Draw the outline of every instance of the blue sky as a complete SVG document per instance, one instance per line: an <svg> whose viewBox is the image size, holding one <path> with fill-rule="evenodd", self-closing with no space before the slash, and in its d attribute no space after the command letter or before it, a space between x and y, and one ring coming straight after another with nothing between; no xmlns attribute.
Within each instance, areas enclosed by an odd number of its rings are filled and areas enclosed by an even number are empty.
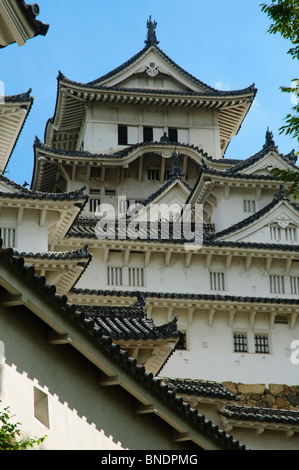
<svg viewBox="0 0 299 470"><path fill-rule="evenodd" d="M179 65L204 82L218 89L229 90L241 89L255 83L258 90L257 97L238 134L229 145L225 157L245 159L259 151L264 144L267 127L272 131L280 152L287 153L297 146L297 141L279 133L285 115L291 111L292 104L290 95L282 93L278 88L282 85L289 86L292 79L299 77L298 64L287 54L290 44L279 35L270 35L267 31L271 21L262 13L259 0L214 0L210 2L203 0L150 0L135 0L103 2L98 0L37 0L41 11L38 19L51 24L47 37L39 37L29 40L24 47L13 45L1 50L0 80L4 82L6 95L24 92L31 88L35 101L8 166L7 176L18 183L31 182L33 163L33 146L35 135L43 141L45 126L48 119L53 116L56 99L58 70L74 81L87 82L96 79L126 61L143 48L147 30L146 22L150 14L157 22L157 37L160 42L159 47Z"/></svg>

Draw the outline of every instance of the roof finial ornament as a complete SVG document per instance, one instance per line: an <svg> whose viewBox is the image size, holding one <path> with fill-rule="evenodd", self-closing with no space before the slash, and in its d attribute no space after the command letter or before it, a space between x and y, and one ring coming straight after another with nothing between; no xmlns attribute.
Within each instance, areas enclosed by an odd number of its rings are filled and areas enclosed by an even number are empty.
<svg viewBox="0 0 299 470"><path fill-rule="evenodd" d="M173 164L172 168L171 175L172 178L183 177L184 175L182 171L182 170L179 157L180 157L180 155L177 151L176 146L175 149L172 154Z"/></svg>
<svg viewBox="0 0 299 470"><path fill-rule="evenodd" d="M157 39L155 29L156 29L157 23L156 21L153 22L150 15L149 19L147 22L148 33L147 34L147 39L145 42L146 45L150 46L159 44L159 40L158 42Z"/></svg>
<svg viewBox="0 0 299 470"><path fill-rule="evenodd" d="M270 131L268 126L266 134L266 140L264 146L264 148L266 148L270 147L275 146L275 143L273 139L273 133L271 132Z"/></svg>

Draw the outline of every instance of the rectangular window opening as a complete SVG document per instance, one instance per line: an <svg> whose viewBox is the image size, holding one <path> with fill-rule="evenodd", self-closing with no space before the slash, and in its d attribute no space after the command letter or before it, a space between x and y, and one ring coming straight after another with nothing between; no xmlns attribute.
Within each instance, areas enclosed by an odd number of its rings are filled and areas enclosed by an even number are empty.
<svg viewBox="0 0 299 470"><path fill-rule="evenodd" d="M128 129L126 125L118 125L118 145L127 145L128 143Z"/></svg>
<svg viewBox="0 0 299 470"><path fill-rule="evenodd" d="M151 127L144 127L143 130L143 141L146 142L153 142L153 128Z"/></svg>
<svg viewBox="0 0 299 470"><path fill-rule="evenodd" d="M4 248L5 247L15 247L16 245L16 229L12 228L2 228L4 227L0 228L0 238L2 239Z"/></svg>
<svg viewBox="0 0 299 470"><path fill-rule="evenodd" d="M119 286L123 284L122 268L120 267L107 267L107 284L113 286Z"/></svg>
<svg viewBox="0 0 299 470"><path fill-rule="evenodd" d="M234 341L234 352L239 352L246 353L248 350L247 339L247 335L242 333L236 333L233 335Z"/></svg>
<svg viewBox="0 0 299 470"><path fill-rule="evenodd" d="M243 203L243 209L245 213L254 213L256 210L256 205L255 200L244 200Z"/></svg>
<svg viewBox="0 0 299 470"><path fill-rule="evenodd" d="M159 181L160 179L160 170L158 169L153 168L149 168L148 171L148 180L155 181Z"/></svg>
<svg viewBox="0 0 299 470"><path fill-rule="evenodd" d="M268 336L266 335L258 334L256 335L255 336L255 352L259 354L260 353L264 354L268 354L269 352L269 345Z"/></svg>
<svg viewBox="0 0 299 470"><path fill-rule="evenodd" d="M277 294L283 294L285 293L285 289L284 276L280 275L270 275L270 293Z"/></svg>
<svg viewBox="0 0 299 470"><path fill-rule="evenodd" d="M131 267L129 269L129 286L134 287L144 287L144 270L143 268Z"/></svg>
<svg viewBox="0 0 299 470"><path fill-rule="evenodd" d="M178 129L174 128L169 128L168 131L168 137L170 142L173 143L178 143Z"/></svg>
<svg viewBox="0 0 299 470"><path fill-rule="evenodd" d="M225 284L224 273L222 272L211 272L210 275L210 289L214 291L224 291L225 289Z"/></svg>
<svg viewBox="0 0 299 470"><path fill-rule="evenodd" d="M41 423L48 428L50 427L49 416L48 395L41 390L36 387L34 387L34 417Z"/></svg>

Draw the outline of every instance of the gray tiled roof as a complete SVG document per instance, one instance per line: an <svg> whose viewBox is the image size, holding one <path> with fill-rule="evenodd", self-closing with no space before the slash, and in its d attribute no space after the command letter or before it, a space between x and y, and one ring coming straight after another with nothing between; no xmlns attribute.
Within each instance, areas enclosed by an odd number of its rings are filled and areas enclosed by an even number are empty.
<svg viewBox="0 0 299 470"><path fill-rule="evenodd" d="M144 367L137 364L137 361L129 356L128 352L122 350L119 345L114 343L111 337L105 334L101 329L90 322L84 313L77 311L77 306L68 303L68 298L64 295L60 296L56 294L56 287L53 285L47 285L45 277L36 275L34 268L26 266L24 258L14 256L12 249L2 249L2 240L0 240L0 257L7 262L15 269L24 276L24 282L31 282L35 289L40 290L47 298L49 302L53 302L62 314L70 317L82 327L86 330L86 334L91 334L98 343L99 348L103 348L106 352L137 378L144 383L144 387L148 387L165 400L179 413L183 414L186 418L191 420L200 430L205 432L214 437L224 448L232 450L246 450L246 446L242 444L224 431L220 430L218 425L215 425L203 415L199 414L197 410L191 408L189 404L185 403L181 398L160 379L154 377L152 373L147 373Z"/></svg>
<svg viewBox="0 0 299 470"><path fill-rule="evenodd" d="M211 301L232 302L241 303L239 302L257 303L278 304L299 305L299 299L293 298L270 297L238 296L213 294L195 294L171 292L159 292L139 291L138 293L145 299L169 299L194 301L199 300ZM136 291L114 290L100 290L94 289L72 288L70 294L91 296L89 295L108 297L106 296L119 297L130 297L134 298L137 294Z"/></svg>
<svg viewBox="0 0 299 470"><path fill-rule="evenodd" d="M278 409L256 407L234 406L228 405L223 411L219 411L220 414L227 418L240 421L253 421L260 422L275 423L295 425L299 425L299 411L294 411Z"/></svg>
<svg viewBox="0 0 299 470"><path fill-rule="evenodd" d="M78 190L66 193L48 193L40 191L35 191L28 189L24 186L20 185L17 183L2 175L0 175L0 181L12 188L15 192L0 192L0 196L3 197L13 199L19 199L23 198L28 199L47 200L60 201L68 201L87 200L89 196L84 193L86 186Z"/></svg>
<svg viewBox="0 0 299 470"><path fill-rule="evenodd" d="M77 306L77 312L83 312L87 320L93 323L95 328L99 328L102 332L115 340L137 340L179 338L181 334L177 327L177 322L178 318L176 317L170 322L160 326L156 326L152 319L148 319L144 308L139 306L126 307L124 306Z"/></svg>
<svg viewBox="0 0 299 470"><path fill-rule="evenodd" d="M177 394L181 394L193 396L199 396L213 398L220 398L218 399L237 401L238 399L236 395L225 388L222 384L214 382L210 382L198 380L185 379L179 378L162 378L169 387L174 389Z"/></svg>
<svg viewBox="0 0 299 470"><path fill-rule="evenodd" d="M85 246L77 250L57 252L21 252L14 251L14 256L20 256L25 258L44 259L51 260L49 259L61 260L65 260L70 259L74 260L79 259L89 259L91 255L88 251L88 243Z"/></svg>

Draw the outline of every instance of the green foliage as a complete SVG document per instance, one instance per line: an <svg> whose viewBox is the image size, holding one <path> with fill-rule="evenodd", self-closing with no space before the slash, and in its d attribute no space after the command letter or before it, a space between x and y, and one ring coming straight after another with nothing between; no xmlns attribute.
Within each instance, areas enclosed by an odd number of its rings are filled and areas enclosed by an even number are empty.
<svg viewBox="0 0 299 470"><path fill-rule="evenodd" d="M293 200L295 201L299 196L298 188L299 184L299 173L296 172L292 170L284 170L277 168L271 168L270 173L274 176L287 183L291 183L288 193L293 195Z"/></svg>
<svg viewBox="0 0 299 470"><path fill-rule="evenodd" d="M32 438L25 439L21 439L21 432L19 428L20 423L13 424L11 421L12 416L9 407L4 408L4 410L0 411L0 450L24 450L32 448L36 445L39 445L45 440L46 436L36 439L38 438L30 439Z"/></svg>
<svg viewBox="0 0 299 470"><path fill-rule="evenodd" d="M281 34L281 36L291 42L292 46L287 52L293 57L291 58L299 60L299 4L298 0L272 0L271 5L261 4L262 11L266 13L272 22L269 28L268 32L272 34ZM291 87L280 86L281 92L292 93L297 103L292 107L293 114L288 114L285 119L286 124L280 128L280 133L284 133L299 140L299 78L293 78Z"/></svg>

